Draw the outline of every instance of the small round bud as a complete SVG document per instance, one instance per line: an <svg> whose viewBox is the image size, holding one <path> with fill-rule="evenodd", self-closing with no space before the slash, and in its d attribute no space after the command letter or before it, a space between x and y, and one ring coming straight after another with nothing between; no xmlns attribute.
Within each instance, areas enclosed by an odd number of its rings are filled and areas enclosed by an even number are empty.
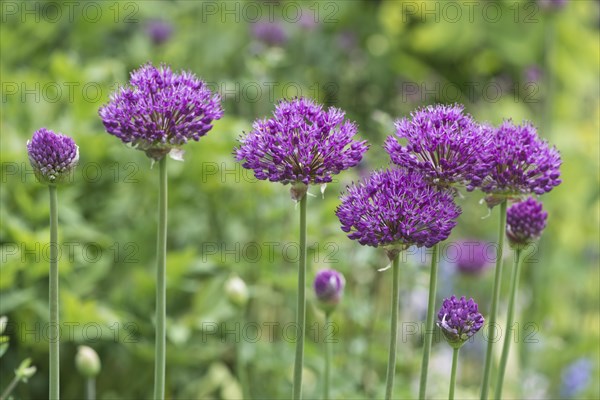
<svg viewBox="0 0 600 400"><path fill-rule="evenodd" d="M542 203L530 197L526 200L512 205L507 211L507 219L506 234L509 240L511 247L522 247L539 239L545 227L548 214L543 210Z"/></svg>
<svg viewBox="0 0 600 400"><path fill-rule="evenodd" d="M326 269L318 272L315 278L314 285L315 293L321 307L327 312L332 311L337 305L342 297L345 284L345 280L342 274L335 270L331 269Z"/></svg>
<svg viewBox="0 0 600 400"><path fill-rule="evenodd" d="M228 298L232 303L238 306L242 307L247 303L249 296L248 289L246 283L242 279L237 276L233 276L227 280L225 284L225 291Z"/></svg>
<svg viewBox="0 0 600 400"><path fill-rule="evenodd" d="M464 296L458 299L453 295L450 299L445 299L441 308L438 313L438 320L437 325L442 331L447 342L454 348L460 348L466 341L480 330L484 323L484 318L478 311L478 305L474 302L472 298L467 301Z"/></svg>
<svg viewBox="0 0 600 400"><path fill-rule="evenodd" d="M90 347L82 345L78 347L78 351L76 355L76 366L79 372L86 377L95 377L100 372L101 368L101 363L98 355L95 350Z"/></svg>
<svg viewBox="0 0 600 400"><path fill-rule="evenodd" d="M61 134L57 134L52 131L45 128L42 128L35 132L31 140L27 142L27 147L29 159L35 174L39 182L49 184L57 184L67 182L70 174L77 164L79 160L79 149L72 138Z"/></svg>
<svg viewBox="0 0 600 400"><path fill-rule="evenodd" d="M24 360L23 360L19 366L17 370L15 370L15 374L18 379L24 382L25 382L35 374L36 370L37 370L35 366L31 366L31 360L32 359L28 358Z"/></svg>

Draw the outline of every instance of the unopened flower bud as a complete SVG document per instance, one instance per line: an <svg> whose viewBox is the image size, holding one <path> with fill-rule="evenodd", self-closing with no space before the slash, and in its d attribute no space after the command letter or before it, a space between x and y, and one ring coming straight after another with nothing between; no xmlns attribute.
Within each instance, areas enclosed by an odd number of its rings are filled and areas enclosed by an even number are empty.
<svg viewBox="0 0 600 400"><path fill-rule="evenodd" d="M342 297L345 284L345 280L342 274L335 270L331 269L326 269L318 272L315 278L314 284L314 288L316 296L319 301L321 307L327 312L332 311L337 305Z"/></svg>
<svg viewBox="0 0 600 400"><path fill-rule="evenodd" d="M249 296L248 289L246 283L242 279L237 276L233 276L226 281L225 286L225 291L228 298L232 303L238 306L242 307L247 303Z"/></svg>
<svg viewBox="0 0 600 400"><path fill-rule="evenodd" d="M101 363L98 355L95 350L90 347L82 345L78 347L78 351L76 355L76 366L79 372L86 377L90 378L97 376L101 369Z"/></svg>
<svg viewBox="0 0 600 400"><path fill-rule="evenodd" d="M17 370L15 370L15 374L17 378L24 382L25 382L34 375L36 371L36 367L29 364L31 364L31 360L32 359L28 358L24 360L23 360L21 364L19 366Z"/></svg>
<svg viewBox="0 0 600 400"><path fill-rule="evenodd" d="M29 159L34 171L35 175L41 183L52 184L57 184L67 182L70 174L77 164L79 160L79 149L72 138L61 134L57 134L45 128L42 128L34 133L32 140L27 142L27 147Z"/></svg>

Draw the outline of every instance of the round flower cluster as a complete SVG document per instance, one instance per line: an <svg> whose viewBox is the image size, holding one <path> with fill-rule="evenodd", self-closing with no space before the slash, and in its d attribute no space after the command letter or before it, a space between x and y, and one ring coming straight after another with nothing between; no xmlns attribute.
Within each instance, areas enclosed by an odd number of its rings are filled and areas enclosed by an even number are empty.
<svg viewBox="0 0 600 400"><path fill-rule="evenodd" d="M67 181L70 173L77 164L79 159L79 149L71 137L56 133L45 128L42 128L35 132L31 140L27 142L27 146L28 156L36 176L40 182L51 184L57 184Z"/></svg>
<svg viewBox="0 0 600 400"><path fill-rule="evenodd" d="M524 201L512 205L507 211L507 219L506 234L512 246L526 245L538 239L545 228L548 214L543 210L542 203L530 197Z"/></svg>
<svg viewBox="0 0 600 400"><path fill-rule="evenodd" d="M212 121L220 119L223 114L219 96L212 93L205 83L190 72L173 73L169 66L163 65L157 68L150 64L146 64L131 74L130 86L122 88L111 95L109 103L100 108L99 113L107 132L138 149L146 152L149 157L155 160L160 160L174 148L178 148L190 140L197 141L212 128Z"/></svg>
<svg viewBox="0 0 600 400"><path fill-rule="evenodd" d="M484 318L478 311L478 306L472 298L467 301L464 296L458 299L453 295L450 299L445 299L438 313L438 320L437 324L440 328L449 344L454 347L461 347L466 341L480 330L484 323Z"/></svg>

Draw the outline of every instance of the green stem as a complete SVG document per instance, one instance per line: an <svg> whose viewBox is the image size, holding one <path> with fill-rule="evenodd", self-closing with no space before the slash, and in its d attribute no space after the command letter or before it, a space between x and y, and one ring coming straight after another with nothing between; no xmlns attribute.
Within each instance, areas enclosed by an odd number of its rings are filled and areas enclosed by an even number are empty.
<svg viewBox="0 0 600 400"><path fill-rule="evenodd" d="M167 175L166 160L166 156L159 161L159 220L157 244L157 275L156 298L156 331L155 354L155 376L154 399L164 399L165 387L166 353L166 328L165 324L166 314L166 255L167 233Z"/></svg>
<svg viewBox="0 0 600 400"><path fill-rule="evenodd" d="M458 358L459 348L454 348L453 350L453 354L452 365L450 383L449 396L449 400L453 400L454 398L455 384L456 378L456 374Z"/></svg>
<svg viewBox="0 0 600 400"><path fill-rule="evenodd" d="M49 283L49 301L50 327L55 329L55 338L49 337L49 399L56 400L60 398L60 391L59 387L60 379L59 346L60 342L59 327L59 282L58 259L58 221L57 198L57 190L55 185L49 185L50 205L50 260Z"/></svg>
<svg viewBox="0 0 600 400"><path fill-rule="evenodd" d="M515 249L514 256L514 265L512 273L509 303L508 307L505 334L503 347L495 391L495 399L501 399L505 371L510 349L510 345L512 337L512 333L517 292L519 281L521 262L521 254L522 250L518 249Z"/></svg>
<svg viewBox="0 0 600 400"><path fill-rule="evenodd" d="M0 400L7 400L10 394L21 380L19 376L15 376L8 386L5 390L0 397Z"/></svg>
<svg viewBox="0 0 600 400"><path fill-rule="evenodd" d="M243 358L244 346L245 342L242 340L237 344L236 365L236 369L241 388L242 394L242 399L250 399L251 397L245 363ZM241 313L241 322L242 326L245 326L247 320L246 315L247 310L247 306L243 306Z"/></svg>
<svg viewBox="0 0 600 400"><path fill-rule="evenodd" d="M506 225L506 220L507 200L503 200L500 206L498 241L498 245L496 257L495 276L493 290L491 307L488 324L489 330L487 347L481 395L481 400L486 400L488 396L489 386L489 380L491 369L491 362L493 355L493 345L495 340L496 324L496 316L499 299L502 273L502 258Z"/></svg>
<svg viewBox="0 0 600 400"><path fill-rule="evenodd" d="M306 314L305 310L306 302L305 298L306 274L306 222L307 196L305 193L300 202L300 248L298 274L297 316L296 325L297 323L297 336L294 371L293 390L293 400L297 400L301 399L302 393L302 380L304 349L304 335Z"/></svg>
<svg viewBox="0 0 600 400"><path fill-rule="evenodd" d="M426 392L428 368L434 330L434 323L435 305L439 257L439 244L435 244L433 248L430 276L429 293L427 314L425 332L425 338L421 371L421 375L419 393L419 399L423 400L426 396Z"/></svg>
<svg viewBox="0 0 600 400"><path fill-rule="evenodd" d="M330 369L331 355L332 350L331 341L325 336L325 358L324 379L323 400L329 400L330 373ZM330 323L330 313L327 311L325 319L325 332L327 332L327 329Z"/></svg>
<svg viewBox="0 0 600 400"><path fill-rule="evenodd" d="M89 400L95 400L96 398L96 382L95 377L91 377L87 379L86 384L86 399Z"/></svg>
<svg viewBox="0 0 600 400"><path fill-rule="evenodd" d="M388 400L392 398L394 382L396 362L397 329L399 297L399 254L396 254L392 262L393 274L393 282L391 306L391 326L390 335L389 354L387 370L386 391L385 399Z"/></svg>

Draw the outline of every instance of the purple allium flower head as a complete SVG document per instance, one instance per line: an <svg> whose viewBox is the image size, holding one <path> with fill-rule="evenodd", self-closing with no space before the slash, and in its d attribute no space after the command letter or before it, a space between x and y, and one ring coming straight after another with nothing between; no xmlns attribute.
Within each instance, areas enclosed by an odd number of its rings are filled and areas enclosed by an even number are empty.
<svg viewBox="0 0 600 400"><path fill-rule="evenodd" d="M494 198L504 198L519 197L531 193L540 195L550 191L561 183L560 176L561 159L558 150L539 138L535 127L527 122L521 125L514 125L509 119L496 129L486 128L491 131L492 139L485 151L480 154L480 162L489 167L485 176L480 182L474 182L470 189L478 186L484 193L488 193L488 204L495 205Z"/></svg>
<svg viewBox="0 0 600 400"><path fill-rule="evenodd" d="M314 288L317 298L326 311L331 311L339 302L342 296L345 283L345 279L341 273L333 269L325 269L318 272L315 278L314 284Z"/></svg>
<svg viewBox="0 0 600 400"><path fill-rule="evenodd" d="M527 67L524 72L524 77L526 82L537 82L541 80L544 74L544 72L540 66L535 64Z"/></svg>
<svg viewBox="0 0 600 400"><path fill-rule="evenodd" d="M480 161L478 156L485 148L490 139L484 135L485 131L467 114L464 114L464 107L460 105L436 105L419 109L411 114L411 118L404 118L396 121L396 137L388 136L384 147L390 155L392 162L402 167L416 170L421 173L436 185L447 186L469 182L477 182L486 170L485 166ZM399 144L398 138L407 140L406 146Z"/></svg>
<svg viewBox="0 0 600 400"><path fill-rule="evenodd" d="M212 93L205 83L190 72L173 73L169 66L163 65L157 68L148 63L131 74L130 86L121 88L111 95L109 103L99 109L99 113L107 132L138 149L145 151L148 156L158 161L174 148L178 148L191 139L197 141L212 128L212 121L220 119L223 114L219 95Z"/></svg>
<svg viewBox="0 0 600 400"><path fill-rule="evenodd" d="M478 306L472 298L467 301L464 296L457 300L455 296L444 300L441 308L438 313L438 320L437 324L440 328L449 344L455 348L461 347L467 340L478 332L484 323L484 318L478 311Z"/></svg>
<svg viewBox="0 0 600 400"><path fill-rule="evenodd" d="M507 213L507 218L506 233L510 243L513 246L525 245L538 239L541 235L545 227L548 214L542 209L542 203L530 197L524 201L515 204L508 208Z"/></svg>
<svg viewBox="0 0 600 400"><path fill-rule="evenodd" d="M447 238L456 223L455 219L460 215L460 208L453 202L453 195L450 191L437 188L424 179L420 173L396 168L390 170L376 171L360 183L349 186L346 193L341 198L341 204L336 211L344 232L348 232L348 238L358 240L361 245L383 246L389 249L401 250L413 245L430 247Z"/></svg>
<svg viewBox="0 0 600 400"><path fill-rule="evenodd" d="M344 119L345 113L341 110L332 107L326 110L311 100L302 98L287 101L283 100L277 105L272 118L255 121L251 132L240 139L240 146L236 150L236 160L243 162L243 167L254 170L256 178L270 181L305 185L331 182L333 175L358 164L368 147L365 141L356 141L352 139L358 129L355 124Z"/></svg>
<svg viewBox="0 0 600 400"><path fill-rule="evenodd" d="M42 128L35 132L31 140L27 142L28 157L38 180L43 183L54 184L63 183L67 181L70 173L77 164L79 159L79 149L72 138L52 131L45 128Z"/></svg>
<svg viewBox="0 0 600 400"><path fill-rule="evenodd" d="M457 247L457 255L455 264L457 269L462 273L470 275L478 275L491 265L492 258L488 257L488 244L485 242L477 240L462 240L453 244Z"/></svg>
<svg viewBox="0 0 600 400"><path fill-rule="evenodd" d="M584 358L580 358L566 367L563 371L562 375L561 390L560 388L561 397L566 398L576 398L590 383L592 376L592 371L593 365L590 359Z"/></svg>
<svg viewBox="0 0 600 400"><path fill-rule="evenodd" d="M153 44L158 45L162 44L169 40L173 32L173 26L168 22L164 20L158 19L152 19L147 22L145 31L148 36L153 43Z"/></svg>
<svg viewBox="0 0 600 400"><path fill-rule="evenodd" d="M269 46L282 46L287 42L288 36L282 24L278 21L259 21L251 24L251 32L253 37L257 40Z"/></svg>

